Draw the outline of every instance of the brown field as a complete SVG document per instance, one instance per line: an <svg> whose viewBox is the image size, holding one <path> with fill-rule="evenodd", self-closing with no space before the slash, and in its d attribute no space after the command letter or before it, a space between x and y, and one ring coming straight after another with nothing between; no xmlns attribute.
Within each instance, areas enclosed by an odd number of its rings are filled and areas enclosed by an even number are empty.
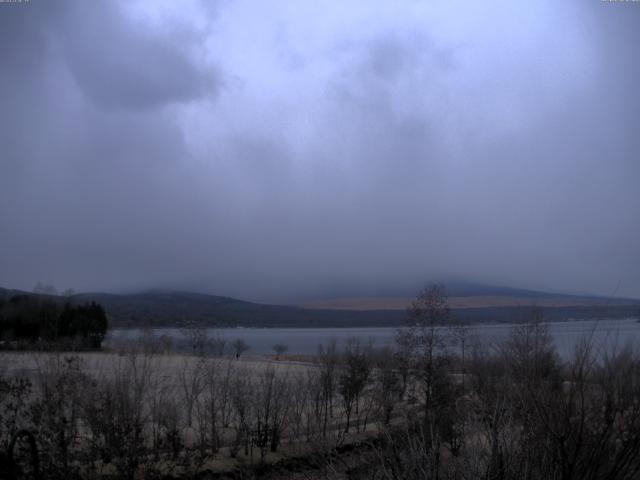
<svg viewBox="0 0 640 480"><path fill-rule="evenodd" d="M503 296L462 296L458 297L449 297L449 307L454 308L474 308L531 306L535 305L541 307L564 307L617 305L626 303L614 301L610 302L604 299L584 297L559 297L547 298ZM343 298L312 301L298 306L313 309L327 309L360 311L373 310L404 310L411 304L412 298L388 297L381 297L377 298Z"/></svg>

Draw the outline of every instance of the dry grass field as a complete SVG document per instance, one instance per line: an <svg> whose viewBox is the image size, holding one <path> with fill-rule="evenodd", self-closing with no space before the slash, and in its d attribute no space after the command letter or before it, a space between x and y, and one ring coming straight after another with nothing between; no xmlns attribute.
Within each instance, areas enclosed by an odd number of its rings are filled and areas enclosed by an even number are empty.
<svg viewBox="0 0 640 480"><path fill-rule="evenodd" d="M614 300L610 302L606 299L583 297L526 297L492 295L488 296L456 296L449 297L449 308L480 308L503 307L530 307L534 305L541 307L589 307L611 305L625 305L629 302ZM380 310L404 310L409 307L413 299L400 297L384 297L380 298L342 298L321 300L305 303L299 306L306 308L313 309L348 310L357 311Z"/></svg>
<svg viewBox="0 0 640 480"><path fill-rule="evenodd" d="M238 359L232 358L204 358L195 356L180 354L146 355L142 354L99 352L90 352L66 353L0 351L0 374L35 377L47 369L72 358L79 362L78 366L85 373L95 378L109 377L133 361L141 368L147 369L153 372L160 372L165 380L177 382L180 376L203 368L215 369L219 370L229 368L240 371L253 377L259 375L269 368L275 369L278 373L297 375L306 372L313 365L297 361L285 360L277 361L266 357L252 356Z"/></svg>

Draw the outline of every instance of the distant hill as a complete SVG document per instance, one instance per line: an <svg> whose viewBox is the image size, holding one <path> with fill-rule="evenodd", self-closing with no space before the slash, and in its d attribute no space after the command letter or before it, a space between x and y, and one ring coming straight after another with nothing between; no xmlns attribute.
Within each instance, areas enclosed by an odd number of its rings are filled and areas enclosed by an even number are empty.
<svg viewBox="0 0 640 480"><path fill-rule="evenodd" d="M510 307L527 307L533 305L540 307L585 307L626 306L640 304L639 300L580 295L571 295L559 293L553 293L507 287L476 284L467 282L450 282L445 285L449 296L449 304L452 309L464 309ZM329 309L358 311L369 310L404 310L414 298L410 295L356 295L352 296L343 295L309 300L296 304L300 307L314 309Z"/></svg>
<svg viewBox="0 0 640 480"><path fill-rule="evenodd" d="M347 327L370 326L400 326L406 317L405 309L409 299L394 299L395 304L388 299L350 299L342 299L338 301L324 300L315 305L297 306L260 304L227 297L176 291L151 291L133 294L86 293L74 295L68 299L63 297L50 297L62 302L68 300L75 304L93 301L103 305L108 315L111 327L138 328L149 326L176 327L191 325L230 327ZM546 320L552 321L582 318L614 318L638 316L640 312L640 301L624 299L611 302L604 298L571 296L496 287L471 287L451 289L450 299L452 316L460 320L471 322L514 322L526 320L533 304L541 307ZM7 298L16 294L34 294L0 288L0 298Z"/></svg>
<svg viewBox="0 0 640 480"><path fill-rule="evenodd" d="M237 326L254 327L378 325L387 323L400 322L405 312L388 312L384 311L362 312L317 309L313 310L294 306L260 304L227 297L183 292L153 292L125 295L99 294L83 294L74 296L73 301L94 301L101 304L105 307L114 326L136 327L149 325L178 326L189 324L232 327Z"/></svg>
<svg viewBox="0 0 640 480"><path fill-rule="evenodd" d="M456 309L491 308L502 307L525 307L534 305L538 307L595 307L636 305L637 301L624 299L611 300L595 297L582 297L554 295L550 296L519 296L497 295L477 295L473 296L449 296L449 308ZM411 303L412 299L400 297L372 298L361 298L342 298L311 301L298 306L310 309L328 309L357 311L370 310L401 310Z"/></svg>

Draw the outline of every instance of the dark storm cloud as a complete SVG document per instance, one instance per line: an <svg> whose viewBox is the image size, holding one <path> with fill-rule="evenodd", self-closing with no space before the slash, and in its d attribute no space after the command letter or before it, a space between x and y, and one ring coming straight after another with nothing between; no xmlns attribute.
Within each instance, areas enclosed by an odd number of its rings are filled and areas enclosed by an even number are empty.
<svg viewBox="0 0 640 480"><path fill-rule="evenodd" d="M0 132L5 173L1 176L3 252L2 259L3 284L13 284L9 275L28 283L32 274L49 280L100 286L100 278L112 286L141 281L112 262L117 257L148 278L166 274L152 254L171 255L171 251L156 251L151 244L165 247L171 243L154 237L167 233L170 216L178 217L182 182L190 175L179 165L189 158L180 127L169 111L148 109L195 97L218 87L213 74L204 71L195 79L200 68L189 62L185 53L172 48L170 38L158 38L121 18L115 2L45 4L34 2L10 10L4 8L0 17L3 50L2 55L3 112ZM123 112L141 107L145 107L143 112ZM89 22L85 26L77 16ZM84 63L78 56L87 55Z"/></svg>
<svg viewBox="0 0 640 480"><path fill-rule="evenodd" d="M150 33L142 26L131 20L126 19L119 10L117 2L78 2L60 7L66 11L59 13L55 27L60 39L67 64L79 88L91 99L102 107L111 108L137 109L158 107L171 102L184 102L199 98L206 94L215 94L219 88L220 80L214 70L200 67L189 48L181 39L165 34Z"/></svg>
<svg viewBox="0 0 640 480"><path fill-rule="evenodd" d="M173 102L187 102L209 95L214 95L219 91L221 80L214 66L202 61L197 36L193 38L150 30L122 13L122 4L104 1L88 2L69 0L62 2L34 2L30 5L4 8L2 12L2 58L7 73L14 69L27 75L47 75L39 69L46 60L48 54L58 55L68 68L78 89L92 101L104 108L135 109L158 107Z"/></svg>
<svg viewBox="0 0 640 480"><path fill-rule="evenodd" d="M33 2L0 5L0 164L0 286L29 288L39 280L83 290L179 287L267 300L356 292L386 294L411 293L426 280L452 277L561 291L610 293L620 280L620 294L640 296L640 188L640 141L635 132L640 111L638 46L640 10L633 5L541 2L523 7L497 0L493 8L455 10L446 3L357 4L228 3L166 2Z"/></svg>

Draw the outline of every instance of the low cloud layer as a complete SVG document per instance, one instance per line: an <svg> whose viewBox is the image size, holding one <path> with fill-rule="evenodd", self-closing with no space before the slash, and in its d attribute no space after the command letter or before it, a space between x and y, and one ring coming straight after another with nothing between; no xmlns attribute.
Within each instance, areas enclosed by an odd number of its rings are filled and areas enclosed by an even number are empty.
<svg viewBox="0 0 640 480"><path fill-rule="evenodd" d="M427 280L451 278L565 292L611 294L640 297L640 137L636 134L640 111L639 8L632 3L539 1L527 5L504 1L471 5L465 2L268 2L32 2L0 6L0 286L30 289L38 280L78 290L127 290L158 287L182 288L270 301L365 292L387 295L414 291Z"/></svg>

